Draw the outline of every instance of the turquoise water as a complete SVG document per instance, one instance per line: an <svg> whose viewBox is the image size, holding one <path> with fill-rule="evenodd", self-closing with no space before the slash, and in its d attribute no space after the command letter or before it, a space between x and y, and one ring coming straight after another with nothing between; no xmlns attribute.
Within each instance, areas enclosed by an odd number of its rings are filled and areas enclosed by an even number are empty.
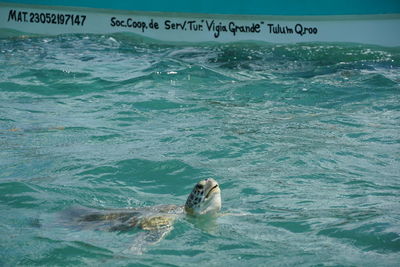
<svg viewBox="0 0 400 267"><path fill-rule="evenodd" d="M195 46L158 44L123 35L109 36L72 36L0 39L0 208L0 265L118 266L135 265L196 266L200 264L219 266L394 266L400 261L400 49L352 45L323 44L279 45L258 44L202 45ZM236 214L220 217L210 225L183 218L176 222L174 230L159 243L151 246L141 255L132 255L126 252L139 230L115 232L79 228L59 223L60 213L74 206L97 208L123 208L162 204L183 204L196 181L212 176L219 181L222 190L223 212Z"/></svg>

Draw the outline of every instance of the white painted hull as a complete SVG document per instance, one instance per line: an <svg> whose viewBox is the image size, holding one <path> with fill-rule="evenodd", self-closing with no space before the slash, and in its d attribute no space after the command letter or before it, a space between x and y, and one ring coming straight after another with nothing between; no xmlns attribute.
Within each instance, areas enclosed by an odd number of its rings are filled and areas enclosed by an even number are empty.
<svg viewBox="0 0 400 267"><path fill-rule="evenodd" d="M16 31L22 34L40 34L47 35L70 34L109 34L125 32L156 40L168 42L189 42L193 43L210 42L231 42L250 41L274 43L329 42L352 43L358 43L387 46L400 46L400 14L368 15L293 16L249 15L222 15L178 13L144 12L87 8L24 5L9 3L0 3L0 29L4 31Z"/></svg>

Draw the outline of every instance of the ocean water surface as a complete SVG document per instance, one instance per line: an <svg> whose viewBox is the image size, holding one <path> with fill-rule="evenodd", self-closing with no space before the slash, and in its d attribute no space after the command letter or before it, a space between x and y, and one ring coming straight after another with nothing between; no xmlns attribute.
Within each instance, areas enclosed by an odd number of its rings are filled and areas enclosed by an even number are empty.
<svg viewBox="0 0 400 267"><path fill-rule="evenodd" d="M0 266L124 266L128 265L159 266L257 266L396 266L400 260L400 49L348 44L327 44L319 43L288 45L253 44L230 44L174 45L155 43L124 35L69 35L54 37L0 38L0 238ZM100 209L137 207L162 204L183 204L196 181L213 176L222 188L223 212L233 214L220 217L210 225L197 223L196 219L182 218L175 223L173 231L160 242L150 246L139 256L126 251L140 230L110 232L96 229L84 229L59 223L59 215L69 208L77 206Z"/></svg>

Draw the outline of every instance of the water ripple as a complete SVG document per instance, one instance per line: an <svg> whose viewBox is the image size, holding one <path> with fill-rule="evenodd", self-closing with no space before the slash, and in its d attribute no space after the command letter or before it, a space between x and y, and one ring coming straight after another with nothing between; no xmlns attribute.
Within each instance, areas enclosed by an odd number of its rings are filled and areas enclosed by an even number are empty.
<svg viewBox="0 0 400 267"><path fill-rule="evenodd" d="M344 44L299 44L293 45L227 44L172 45L146 41L124 34L111 36L77 35L0 39L0 108L0 205L4 211L0 224L0 235L5 238L0 247L0 263L8 265L99 265L126 265L133 261L145 265L173 265L206 264L212 257L214 265L316 265L395 266L399 261L399 168L400 164L399 111L400 49ZM96 208L122 208L162 204L183 204L188 193L200 178L216 177L222 188L223 212L232 214L217 219L215 223L207 224L191 219L178 220L169 236L141 256L133 258L125 252L138 231L112 232L80 230L72 226L64 227L56 220L59 213L75 205Z"/></svg>

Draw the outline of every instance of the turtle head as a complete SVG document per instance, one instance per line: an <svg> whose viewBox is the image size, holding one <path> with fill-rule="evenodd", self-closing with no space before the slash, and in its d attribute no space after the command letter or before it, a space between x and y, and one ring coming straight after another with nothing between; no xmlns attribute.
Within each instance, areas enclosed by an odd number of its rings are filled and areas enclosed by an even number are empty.
<svg viewBox="0 0 400 267"><path fill-rule="evenodd" d="M209 214L213 214L218 212L221 208L221 192L218 183L214 179L210 178L208 179L202 180L197 183L188 197L185 206L185 211L189 214L194 215Z"/></svg>

